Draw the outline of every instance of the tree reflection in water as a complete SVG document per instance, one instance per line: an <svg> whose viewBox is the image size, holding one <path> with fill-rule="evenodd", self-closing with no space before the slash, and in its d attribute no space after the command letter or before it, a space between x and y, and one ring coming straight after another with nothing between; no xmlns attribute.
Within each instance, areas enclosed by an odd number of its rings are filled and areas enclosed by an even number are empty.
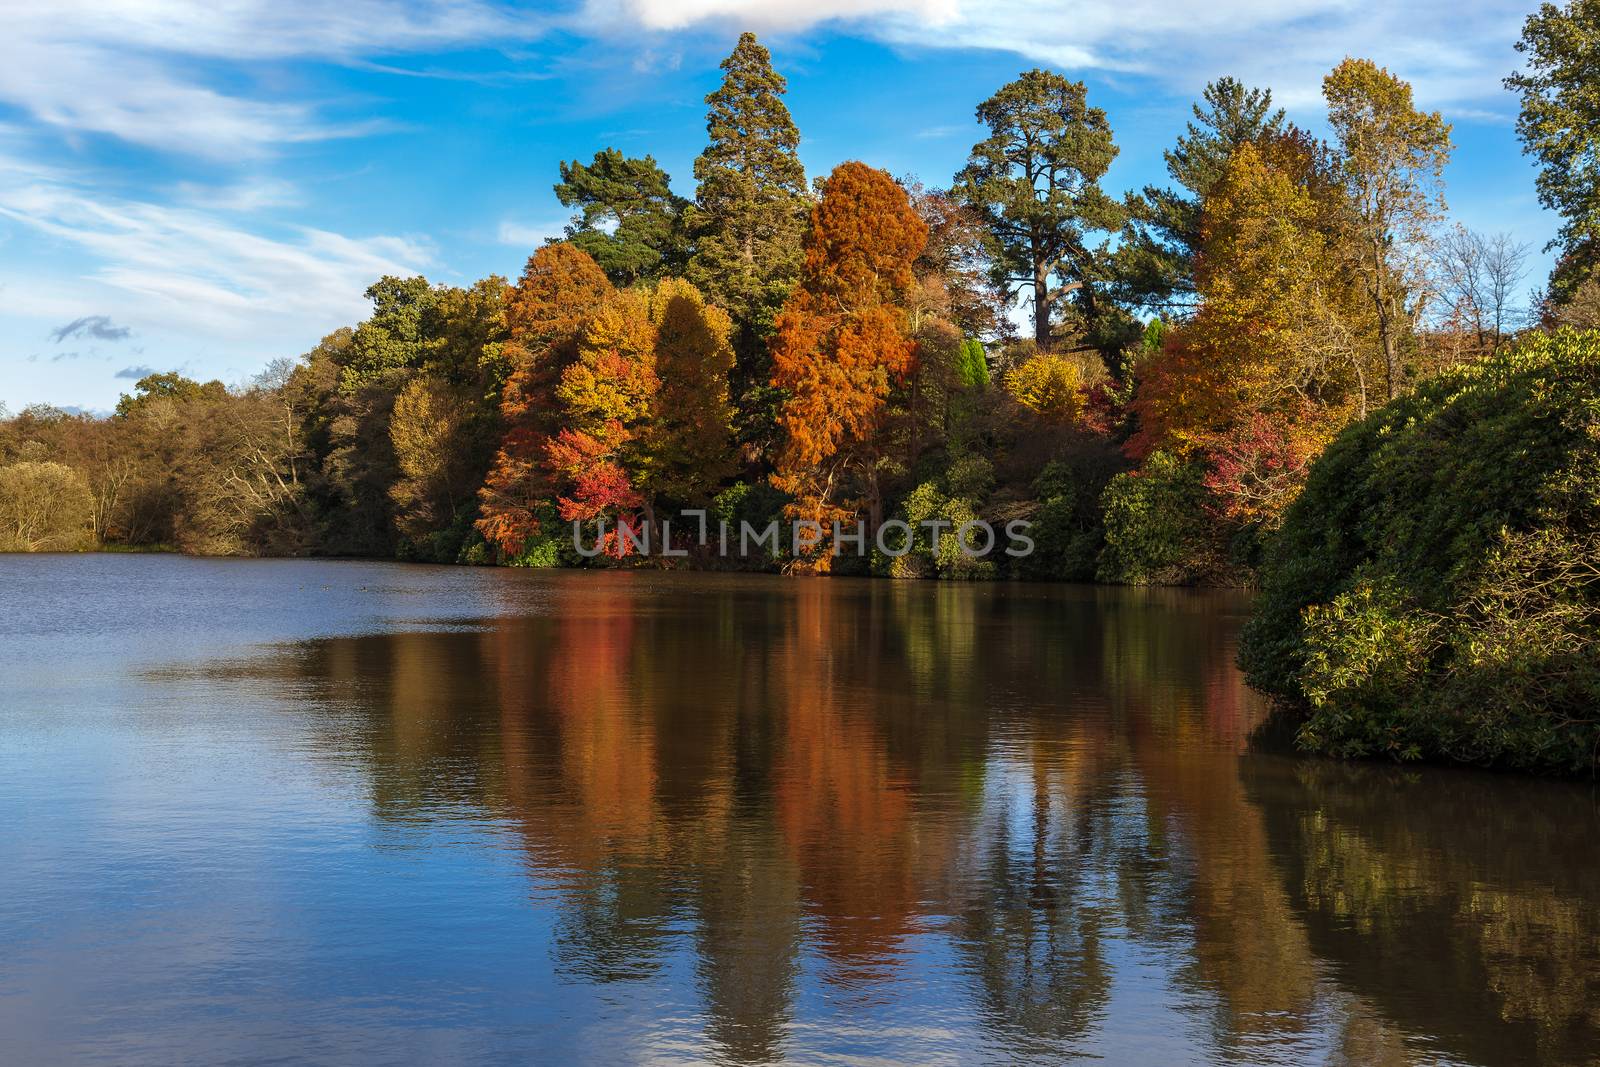
<svg viewBox="0 0 1600 1067"><path fill-rule="evenodd" d="M551 967L556 980L594 984L655 981L686 964L698 986L704 1036L725 1060L757 1062L794 1051L814 1025L907 1027L1003 1055L1152 1051L1249 1062L1576 1061L1600 1045L1600 885L1595 804L1586 789L1451 772L1335 767L1252 750L1248 737L1263 713L1232 667L1239 597L1063 588L593 574L538 579L535 609L520 589L502 617L429 630L303 642L250 668L281 676L336 751L359 758L378 816L399 823L465 817L502 828L524 854L534 908L555 914Z"/></svg>

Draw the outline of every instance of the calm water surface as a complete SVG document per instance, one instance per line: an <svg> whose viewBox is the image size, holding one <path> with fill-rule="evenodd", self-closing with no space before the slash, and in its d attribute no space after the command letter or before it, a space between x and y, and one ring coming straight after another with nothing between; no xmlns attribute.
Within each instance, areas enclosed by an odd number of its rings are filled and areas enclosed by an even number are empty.
<svg viewBox="0 0 1600 1067"><path fill-rule="evenodd" d="M1590 1063L1600 1056L1600 812L1592 787L1445 771L1340 766L1271 754L1250 740L1263 711L1231 666L1245 602L1234 595L614 573L536 573L359 563L83 556L0 558L0 1057L4 1063L983 1062L1470 1064Z"/></svg>

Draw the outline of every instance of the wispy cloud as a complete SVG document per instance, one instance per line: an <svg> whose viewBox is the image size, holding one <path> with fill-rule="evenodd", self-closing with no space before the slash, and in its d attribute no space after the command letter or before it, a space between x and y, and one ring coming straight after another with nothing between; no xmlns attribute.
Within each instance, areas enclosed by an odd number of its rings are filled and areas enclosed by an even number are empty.
<svg viewBox="0 0 1600 1067"><path fill-rule="evenodd" d="M147 365L135 365L122 368L114 374L114 378L126 380L138 380L158 372L154 368Z"/></svg>
<svg viewBox="0 0 1600 1067"><path fill-rule="evenodd" d="M920 130L914 135L917 139L926 140L936 140L948 138L961 134L974 134L978 128L971 124L958 125L954 124L931 126Z"/></svg>
<svg viewBox="0 0 1600 1067"><path fill-rule="evenodd" d="M527 248L531 252L548 241L563 236L568 219L564 217L560 219L540 222L525 222L513 220L504 220L500 223L497 234L497 240L504 245Z"/></svg>
<svg viewBox="0 0 1600 1067"><path fill-rule="evenodd" d="M549 16L519 11L490 0L343 0L336 4L310 0L52 0L48 3L10 5L0 43L0 101L14 106L38 122L72 134L101 134L157 149L220 160L258 157L289 144L363 134L384 126L374 121L341 122L327 117L316 101L280 98L253 85L250 66L307 59L341 63L420 50L536 39L552 21Z"/></svg>
<svg viewBox="0 0 1600 1067"><path fill-rule="evenodd" d="M222 339L325 331L364 312L362 293L371 280L386 274L411 275L431 263L431 249L421 241L395 236L354 237L311 227L283 226L266 233L246 229L241 222L215 212L101 195L66 178L8 177L0 166L0 217L78 248L84 257L82 281L97 285L97 301L109 311L65 324L62 335L111 340L126 327L112 319Z"/></svg>
<svg viewBox="0 0 1600 1067"><path fill-rule="evenodd" d="M129 327L115 325L109 316L101 314L81 317L55 328L50 334L55 343L60 344L69 339L78 337L113 342L121 341L131 336L132 331Z"/></svg>
<svg viewBox="0 0 1600 1067"><path fill-rule="evenodd" d="M1165 0L817 0L586 0L585 17L597 31L626 26L665 33L707 23L796 31L831 21L900 47L993 49L1065 69L1138 75L1177 90L1193 90L1222 73L1272 87L1282 103L1311 104L1318 96L1321 76L1347 54L1369 56L1414 82L1420 98L1430 106L1501 100L1500 78L1518 64L1513 49L1526 7L1485 0L1428 0L1392 5L1355 4L1347 0L1221 0L1206 4L1186 4Z"/></svg>

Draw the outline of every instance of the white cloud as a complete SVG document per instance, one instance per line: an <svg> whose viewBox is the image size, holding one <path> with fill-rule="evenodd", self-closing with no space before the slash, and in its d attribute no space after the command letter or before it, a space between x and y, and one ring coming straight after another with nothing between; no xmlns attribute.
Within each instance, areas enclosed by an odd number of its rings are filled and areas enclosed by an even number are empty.
<svg viewBox="0 0 1600 1067"><path fill-rule="evenodd" d="M1169 88L1191 92L1222 73L1273 88L1280 101L1295 107L1317 99L1322 75L1348 53L1375 59L1414 83L1420 99L1429 106L1502 100L1500 79L1518 64L1512 48L1528 5L1474 0L1432 0L1384 5L1345 0L1218 0L1204 4L1166 0L633 0L588 0L585 13L593 26L613 26L621 21L658 32L711 22L796 31L832 20L897 46L995 49L1072 71L1098 71L1144 75Z"/></svg>
<svg viewBox="0 0 1600 1067"><path fill-rule="evenodd" d="M249 176L238 182L220 187L180 181L174 191L173 199L192 208L238 213L255 213L271 208L295 206L302 202L302 195L294 185L284 180L259 175Z"/></svg>
<svg viewBox="0 0 1600 1067"><path fill-rule="evenodd" d="M545 243L549 239L563 237L568 220L567 216L560 219L540 222L527 222L515 220L503 220L498 227L497 240L502 244L525 248L532 251Z"/></svg>
<svg viewBox="0 0 1600 1067"><path fill-rule="evenodd" d="M487 0L337 0L53 0L8 6L0 49L0 101L17 107L41 123L71 133L103 134L157 149L222 160L262 156L285 144L359 134L375 128L372 123L342 123L326 120L312 103L291 99L258 99L237 88L241 63L309 59L356 62L370 56L479 43L527 40L538 35L547 19L514 11Z"/></svg>
<svg viewBox="0 0 1600 1067"><path fill-rule="evenodd" d="M389 236L358 238L306 227L286 227L278 237L252 232L211 212L101 196L65 180L9 175L0 166L0 216L77 250L85 265L69 300L59 285L49 286L50 301L17 300L23 294L8 290L5 303L15 312L77 306L88 283L96 300L115 299L106 309L119 321L132 322L142 330L185 331L217 339L258 341L263 337L311 337L361 317L365 310L362 292L373 279L385 274L413 275L430 262L430 250L417 241Z"/></svg>
<svg viewBox="0 0 1600 1067"><path fill-rule="evenodd" d="M824 21L906 15L920 22L944 23L959 17L958 0L810 0L806 2L773 2L769 0L590 0L586 8L591 19L600 22L634 21L650 30L677 30L710 20L735 22L754 30L799 30Z"/></svg>

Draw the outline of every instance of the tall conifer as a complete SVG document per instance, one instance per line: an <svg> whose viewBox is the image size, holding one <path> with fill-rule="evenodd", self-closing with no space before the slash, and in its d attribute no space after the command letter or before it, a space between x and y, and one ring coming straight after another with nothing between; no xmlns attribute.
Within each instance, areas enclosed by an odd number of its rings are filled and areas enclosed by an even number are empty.
<svg viewBox="0 0 1600 1067"><path fill-rule="evenodd" d="M722 64L724 83L707 97L709 144L693 165L698 195L687 216L695 247L687 277L709 298L726 309L734 319L741 385L759 384L767 379L765 342L774 318L798 277L809 200L804 170L797 154L800 135L782 99L786 81L771 66L770 54L751 33L742 34L732 54Z"/></svg>

